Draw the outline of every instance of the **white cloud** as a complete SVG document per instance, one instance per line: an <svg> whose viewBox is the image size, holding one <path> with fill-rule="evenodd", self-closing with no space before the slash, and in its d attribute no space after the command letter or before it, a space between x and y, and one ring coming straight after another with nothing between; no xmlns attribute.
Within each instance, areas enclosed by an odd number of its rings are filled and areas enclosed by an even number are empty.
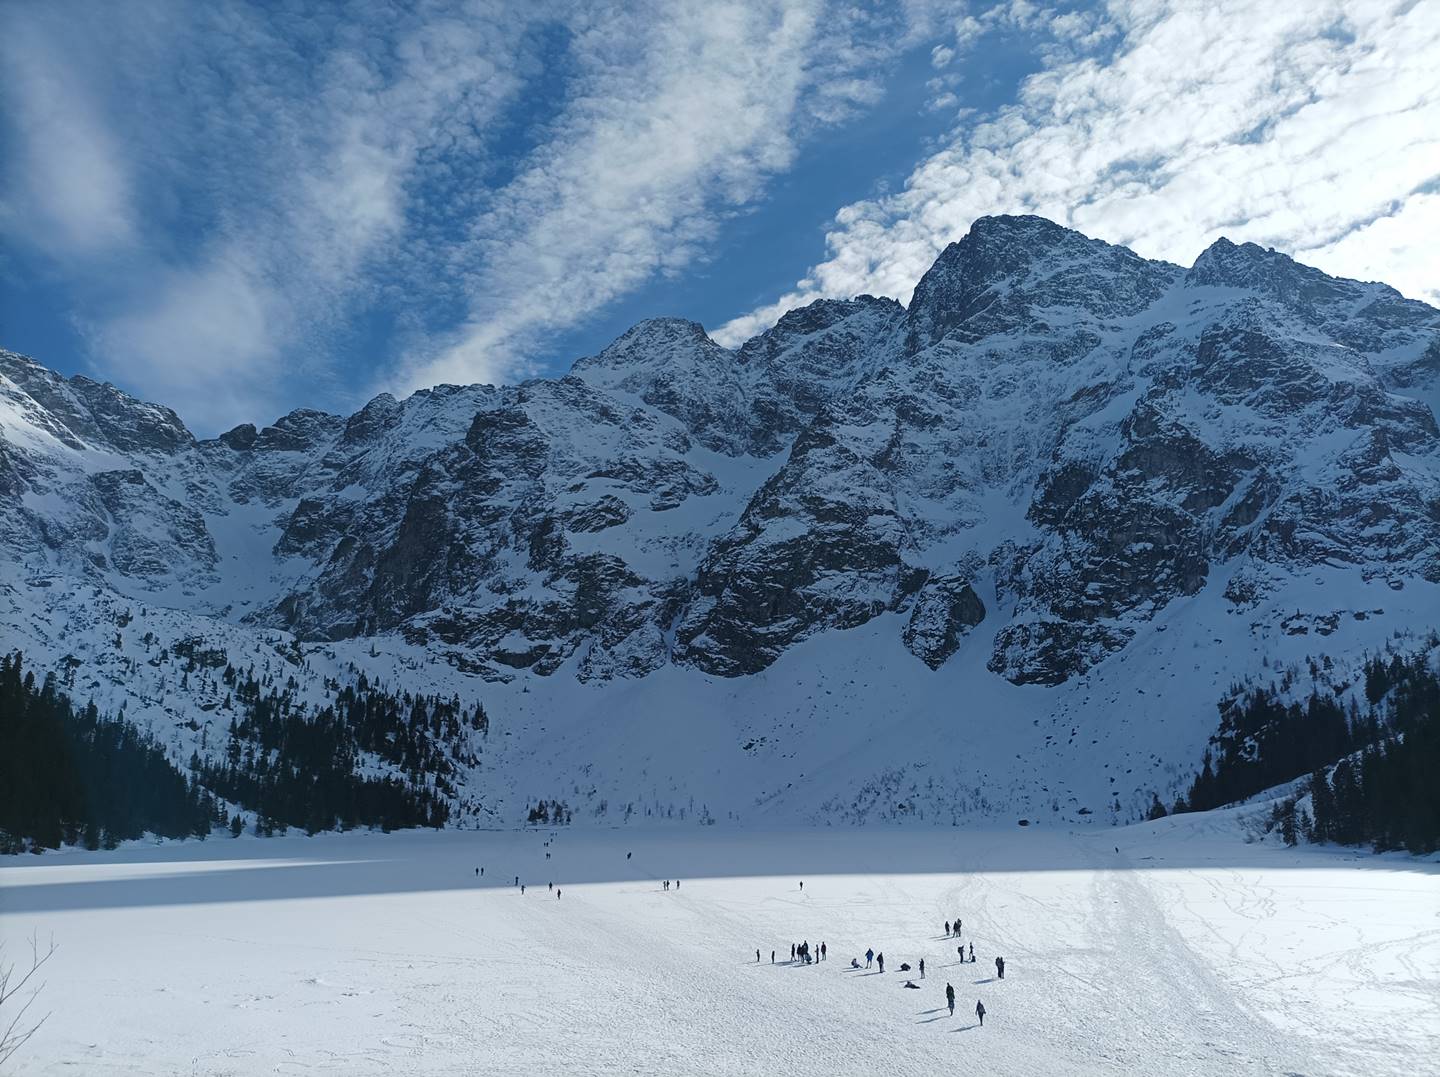
<svg viewBox="0 0 1440 1077"><path fill-rule="evenodd" d="M1150 256L1186 263L1221 234L1311 256L1331 272L1384 279L1419 297L1440 298L1433 248L1408 238L1409 228L1433 222L1435 195L1422 193L1440 174L1440 13L1436 5L1318 0L1303 4L1118 0L1108 7L1110 26L1086 27L1067 20L1053 29L1070 44L1024 85L1017 103L957 132L951 143L916 167L900 194L842 208L826 238L827 257L775 303L735 319L714 335L732 345L769 325L780 313L816 298L871 292L905 299L943 246L961 236L978 215L1003 212L1036 212ZM1122 35L1110 56L1075 53L1116 33ZM1036 8L1009 5L1005 17L1035 21Z"/></svg>
<svg viewBox="0 0 1440 1077"><path fill-rule="evenodd" d="M694 2L667 4L663 19L647 9L589 22L578 30L570 49L579 67L570 103L553 125L550 136L474 225L473 243L481 266L471 284L472 305L467 323L447 348L415 357L397 387L404 390L440 381L501 380L520 370L543 334L573 324L655 276L677 271L696 259L727 213L759 196L767 178L789 167L807 124L838 122L880 96L871 70L892 48L869 20L828 10L817 0L770 4Z"/></svg>
<svg viewBox="0 0 1440 1077"><path fill-rule="evenodd" d="M33 25L17 18L0 21L0 56L12 109L10 116L18 149L3 166L8 183L0 207L0 228L35 242L54 241L75 257L99 254L131 240L134 227L129 178L117 147L99 120L85 79L72 77L48 36Z"/></svg>

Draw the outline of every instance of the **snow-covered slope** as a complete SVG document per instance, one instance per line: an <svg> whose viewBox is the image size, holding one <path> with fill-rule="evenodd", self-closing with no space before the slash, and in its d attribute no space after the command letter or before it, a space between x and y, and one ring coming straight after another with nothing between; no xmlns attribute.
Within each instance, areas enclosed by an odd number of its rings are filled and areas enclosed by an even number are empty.
<svg viewBox="0 0 1440 1077"><path fill-rule="evenodd" d="M869 297L811 304L733 352L682 319L645 321L561 378L502 388L439 386L401 401L383 395L348 419L305 410L199 442L169 410L0 352L1 619L7 642L70 672L73 689L154 725L182 760L203 746L195 712L215 702L158 656L170 641L192 639L304 680L361 668L394 684L482 700L496 723L469 792L502 819L541 796L567 799L582 819L760 816L833 820L1009 814L1064 819L1121 817L1170 792L1215 727L1215 704L1229 683L1311 654L1357 652L1434 623L1440 603L1440 312L1381 285L1333 279L1275 252L1219 240L1186 271L1030 217L982 218L924 276L909 308Z"/></svg>

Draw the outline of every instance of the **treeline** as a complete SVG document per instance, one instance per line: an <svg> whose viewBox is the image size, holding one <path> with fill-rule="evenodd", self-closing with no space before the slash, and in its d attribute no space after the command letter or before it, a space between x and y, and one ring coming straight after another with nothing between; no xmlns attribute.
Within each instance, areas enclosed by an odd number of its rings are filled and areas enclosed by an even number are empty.
<svg viewBox="0 0 1440 1077"><path fill-rule="evenodd" d="M171 838L206 836L224 813L211 796L171 765L161 747L120 715L111 720L100 715L93 702L78 710L58 687L53 672L38 681L18 653L0 657L0 852L10 853L79 843L88 848L113 848L118 841L139 837L148 832Z"/></svg>
<svg viewBox="0 0 1440 1077"><path fill-rule="evenodd" d="M533 824L542 824L565 825L571 822L572 814L570 809L566 803L558 800L541 800L527 812L526 822Z"/></svg>
<svg viewBox="0 0 1440 1077"><path fill-rule="evenodd" d="M232 712L222 761L191 760L204 786L256 813L256 832L263 835L292 826L310 832L372 825L385 829L444 826L450 815L449 798L455 797L455 756L468 763L476 760L463 749L465 730L488 731L488 718L481 706L467 711L458 700L391 692L359 675L355 684L332 685L333 699L316 711L301 702L293 679L282 688L262 684L252 670L244 673L227 666L223 678ZM377 764L387 764L402 775L374 773Z"/></svg>
<svg viewBox="0 0 1440 1077"><path fill-rule="evenodd" d="M1374 656L1364 664L1365 710L1354 702L1345 708L1335 699L1313 692L1304 704L1280 702L1276 689L1252 689L1221 705L1221 727L1212 739L1200 772L1174 811L1208 810L1308 775L1309 814L1299 805L1300 795L1279 804L1273 821L1291 844L1303 838L1425 853L1440 848L1440 705L1440 676L1433 661L1440 639L1434 636L1415 654ZM1157 802L1150 815L1165 814Z"/></svg>

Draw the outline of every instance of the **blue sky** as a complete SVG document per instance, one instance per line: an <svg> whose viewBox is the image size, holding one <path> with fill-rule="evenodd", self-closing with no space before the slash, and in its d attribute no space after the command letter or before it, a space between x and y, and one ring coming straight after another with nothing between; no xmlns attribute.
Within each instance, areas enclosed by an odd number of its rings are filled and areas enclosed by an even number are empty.
<svg viewBox="0 0 1440 1077"><path fill-rule="evenodd" d="M871 292L904 300L935 254L985 212L1037 212L1147 255L1187 263L1220 234L1275 246L1334 273L1388 281L1415 298L1440 299L1440 64L1440 6L1420 2L1117 0L1102 4L919 1L859 7L817 0L600 4L360 0L353 4L71 3L0 5L0 55L8 74L0 124L0 342L66 373L83 372L174 407L202 435L306 405L348 412L379 391L402 393L439 381L508 381L561 371L646 316L691 316L732 346L813 298Z"/></svg>

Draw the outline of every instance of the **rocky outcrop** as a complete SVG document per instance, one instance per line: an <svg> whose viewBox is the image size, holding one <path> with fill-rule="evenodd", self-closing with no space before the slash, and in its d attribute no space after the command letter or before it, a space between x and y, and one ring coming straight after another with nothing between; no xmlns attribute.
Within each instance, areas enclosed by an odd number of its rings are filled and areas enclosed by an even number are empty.
<svg viewBox="0 0 1440 1077"><path fill-rule="evenodd" d="M323 641L394 632L489 677L572 676L590 682L644 677L671 663L730 678L764 671L796 645L891 614L902 644L933 670L978 645L980 664L1018 684L1059 685L1123 650L1166 609L1213 588L1236 610L1254 610L1285 583L1323 570L1390 584L1440 580L1440 313L1382 286L1333 278L1270 250L1218 240L1186 271L1032 217L982 218L925 273L909 306L867 296L811 303L733 351L684 319L644 321L561 378L508 386L438 386L400 401L382 394L348 419L308 410L197 442L173 413L82 377L64 378L21 356L0 352L0 486L9 500L0 546L18 572L67 574L100 586ZM1329 608L1295 611L1295 625L1328 625Z"/></svg>

